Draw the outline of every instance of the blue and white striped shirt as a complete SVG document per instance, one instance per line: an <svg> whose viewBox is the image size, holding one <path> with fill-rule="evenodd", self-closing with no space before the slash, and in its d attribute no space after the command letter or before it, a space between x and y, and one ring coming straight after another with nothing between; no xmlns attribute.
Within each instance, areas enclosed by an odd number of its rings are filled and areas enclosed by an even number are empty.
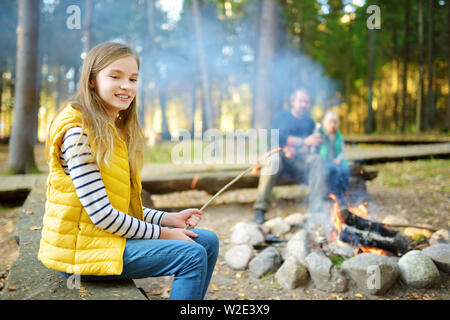
<svg viewBox="0 0 450 320"><path fill-rule="evenodd" d="M78 198L94 224L98 227L108 232L130 239L159 239L161 232L161 221L163 216L166 212L143 207L144 215L144 221L135 218L114 208L108 198L104 184L98 167L95 162L91 161L91 151L87 137L84 132L81 136L82 131L80 127L72 127L66 131L63 141L61 149L60 163L65 173L70 176L74 184ZM86 142L86 146L81 148Z"/></svg>

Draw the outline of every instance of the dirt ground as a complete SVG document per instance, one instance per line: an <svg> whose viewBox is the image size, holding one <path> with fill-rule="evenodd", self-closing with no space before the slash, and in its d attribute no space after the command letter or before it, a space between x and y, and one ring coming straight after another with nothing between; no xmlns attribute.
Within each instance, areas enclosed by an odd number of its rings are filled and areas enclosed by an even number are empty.
<svg viewBox="0 0 450 320"><path fill-rule="evenodd" d="M370 296L358 290L355 285L350 284L348 292L338 294L324 292L315 288L311 280L307 286L285 291L277 282L273 273L259 279L251 278L248 270L242 271L231 270L225 263L224 256L230 246L229 239L232 227L238 222L250 222L253 218L252 204L256 195L256 189L243 189L225 193L211 206L206 209L203 218L198 227L212 230L217 233L221 242L219 256L206 299L241 300L264 300L268 299L285 300L310 299L330 299L334 300L349 299L385 299L430 300L439 299L450 300L450 275L441 272L441 287L433 289L414 289L407 287L399 282L384 296ZM379 171L379 176L366 184L371 199L369 206L370 219L381 221L386 215L395 215L405 218L412 224L429 224L437 227L450 229L449 213L450 209L450 160L431 160L425 161L399 162L372 166ZM14 226L17 221L18 208L0 207L0 291L9 266L16 259L18 248L13 238ZM306 213L305 197L306 191L305 187L290 186L288 187L276 187L274 191L275 198L271 209L267 214L267 218L284 217L295 212ZM162 277L136 280L136 284L145 291L149 299L157 300L169 298L172 277ZM189 203L196 208L209 199L208 195L198 191L187 192L161 196L154 196L155 205L162 206L179 202Z"/></svg>
<svg viewBox="0 0 450 320"><path fill-rule="evenodd" d="M253 218L252 204L256 196L256 189L243 189L238 191L231 191L218 198L215 205L206 209L204 216L198 227L212 230L216 232L221 242L219 257L206 299L242 300L267 299L287 300L306 299L402 299L406 300L417 299L423 300L436 299L448 300L450 296L450 275L441 272L441 287L436 289L412 289L399 282L383 296L370 296L360 291L354 284L350 284L348 292L338 294L324 292L315 288L311 280L307 286L289 290L282 289L272 273L258 280L251 278L248 270L236 271L229 268L224 261L225 252L231 247L229 240L232 227L238 222L250 222ZM367 183L368 192L371 199L368 206L370 219L380 221L389 214L405 218L411 224L427 224L441 228L450 229L449 213L450 209L450 160L432 160L391 163L373 166L379 173L379 177ZM297 187L276 187L274 191L275 198L271 209L267 214L267 219L286 216L295 212L306 213L305 195L307 191L304 186ZM144 289L150 299L167 299L170 291L171 276L158 279L137 280L136 283ZM183 193L154 197L155 203L162 205L190 199L194 203L203 203L208 200L208 196L196 191L189 191Z"/></svg>

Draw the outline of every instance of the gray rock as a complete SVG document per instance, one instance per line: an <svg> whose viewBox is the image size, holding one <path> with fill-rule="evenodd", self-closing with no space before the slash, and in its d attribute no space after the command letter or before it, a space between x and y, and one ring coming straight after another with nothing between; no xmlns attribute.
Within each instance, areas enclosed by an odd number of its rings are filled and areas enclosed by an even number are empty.
<svg viewBox="0 0 450 320"><path fill-rule="evenodd" d="M254 254L252 249L248 244L238 245L234 246L227 251L225 255L225 261L230 268L237 270L244 270L247 268L249 261L253 258Z"/></svg>
<svg viewBox="0 0 450 320"><path fill-rule="evenodd" d="M259 278L265 274L270 272L274 272L278 269L282 262L280 254L276 248L270 246L262 251L254 258L250 261L249 266L250 275L255 278Z"/></svg>
<svg viewBox="0 0 450 320"><path fill-rule="evenodd" d="M330 253L337 254L343 256L347 258L353 257L355 254L355 247L351 246L351 245L341 241L337 240L330 243L323 247L324 251L329 251Z"/></svg>
<svg viewBox="0 0 450 320"><path fill-rule="evenodd" d="M280 217L276 217L278 218L271 219L265 222L264 225L268 227L271 233L277 235L281 235L289 231L291 226Z"/></svg>
<svg viewBox="0 0 450 320"><path fill-rule="evenodd" d="M233 227L232 232L230 238L230 242L234 244L242 244L255 245L263 243L265 238L262 231L256 223L249 223L239 222Z"/></svg>
<svg viewBox="0 0 450 320"><path fill-rule="evenodd" d="M289 256L284 262L281 266L276 273L276 277L277 281L283 288L288 289L293 289L299 286L307 284L308 280L308 273L306 267L299 262L295 257Z"/></svg>
<svg viewBox="0 0 450 320"><path fill-rule="evenodd" d="M427 288L435 286L440 283L440 276L439 272L437 268L431 259L420 251L416 250L412 250L406 254L400 259L398 263L400 271L401 280L409 286L416 288Z"/></svg>
<svg viewBox="0 0 450 320"><path fill-rule="evenodd" d="M293 256L299 260L302 264L306 264L306 257L309 253L308 242L308 235L306 230L302 229L294 234L289 240L283 253L283 258L287 258L289 256Z"/></svg>
<svg viewBox="0 0 450 320"><path fill-rule="evenodd" d="M430 245L440 244L441 243L446 244L450 244L450 231L445 229L439 229L438 231L434 232L431 236L429 240Z"/></svg>
<svg viewBox="0 0 450 320"><path fill-rule="evenodd" d="M398 277L399 269L397 262L392 258L385 256L367 253L363 253L356 256L343 262L340 269L353 280L359 289L369 294L376 295L382 295L388 291L395 283Z"/></svg>
<svg viewBox="0 0 450 320"><path fill-rule="evenodd" d="M439 269L447 273L450 273L450 244L436 244L422 250L422 253L432 259L435 264L438 268Z"/></svg>
<svg viewBox="0 0 450 320"><path fill-rule="evenodd" d="M284 221L290 225L291 226L297 225L301 225L307 218L308 217L304 214L300 213L293 213L295 214L291 214L284 218Z"/></svg>
<svg viewBox="0 0 450 320"><path fill-rule="evenodd" d="M306 258L306 266L313 281L315 287L321 290L329 292L345 292L347 289L347 280L343 274L333 265L329 258L324 255L320 253L312 252Z"/></svg>

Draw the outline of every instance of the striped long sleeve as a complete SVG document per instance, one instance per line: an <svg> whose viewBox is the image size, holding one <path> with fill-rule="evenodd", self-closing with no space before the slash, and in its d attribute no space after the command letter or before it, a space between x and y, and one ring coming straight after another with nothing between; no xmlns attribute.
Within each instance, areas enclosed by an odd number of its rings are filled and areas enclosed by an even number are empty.
<svg viewBox="0 0 450 320"><path fill-rule="evenodd" d="M78 198L94 224L98 227L108 232L130 239L159 239L161 232L161 220L165 212L143 207L145 221L137 219L129 215L114 208L108 198L105 187L98 166L90 160L92 155L87 136L79 127L72 127L66 131L62 144L60 161L65 173L70 176L74 184ZM86 141L86 147L80 148Z"/></svg>

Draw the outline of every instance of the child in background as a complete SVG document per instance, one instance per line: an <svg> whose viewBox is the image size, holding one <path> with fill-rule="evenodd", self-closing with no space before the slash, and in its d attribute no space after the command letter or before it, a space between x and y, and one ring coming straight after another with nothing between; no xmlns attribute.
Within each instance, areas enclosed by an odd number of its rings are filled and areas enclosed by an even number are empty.
<svg viewBox="0 0 450 320"><path fill-rule="evenodd" d="M139 64L139 58L130 47L117 43L103 43L93 48L87 55L83 64L77 95L60 110L50 127L46 144L46 152L49 170L47 198L38 258L46 267L60 272L67 276L73 274L81 275L81 281L146 278L157 276L174 275L170 298L183 300L204 298L217 260L219 243L216 234L209 230L197 229L185 230L186 224L195 228L203 213L196 209L188 209L178 212L166 212L143 207L141 196L142 187L140 173L143 162L143 131L137 118L136 99Z"/></svg>
<svg viewBox="0 0 450 320"><path fill-rule="evenodd" d="M337 199L341 201L346 201L345 192L348 188L350 171L348 162L345 158L344 138L339 129L339 117L334 111L328 111L325 115L322 122L323 126L320 130L323 137L324 141L319 148L319 154L325 162L327 184L331 192L336 195Z"/></svg>

